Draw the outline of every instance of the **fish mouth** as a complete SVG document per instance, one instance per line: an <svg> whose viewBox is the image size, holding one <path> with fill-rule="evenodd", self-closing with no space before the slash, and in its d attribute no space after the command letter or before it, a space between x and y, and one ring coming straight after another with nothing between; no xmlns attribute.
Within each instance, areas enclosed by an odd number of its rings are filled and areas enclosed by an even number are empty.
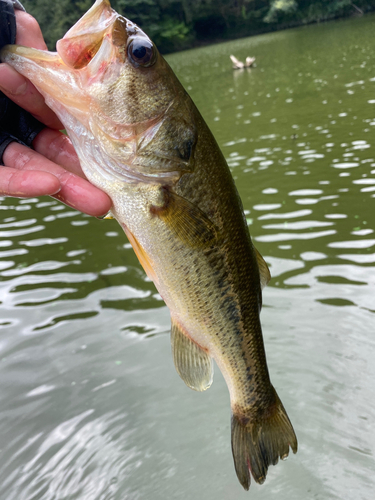
<svg viewBox="0 0 375 500"><path fill-rule="evenodd" d="M59 116L59 109L65 108L78 119L83 119L89 108L89 98L85 88L97 82L102 82L104 78L110 78L119 73L119 64L124 62L124 49L127 43L127 39L139 29L130 21L121 16L111 8L109 0L97 0L95 3L56 45L56 53L17 45L7 45L0 51L0 58L3 62L7 62L19 72L31 80L46 99L47 104L51 106Z"/></svg>
<svg viewBox="0 0 375 500"><path fill-rule="evenodd" d="M168 86L163 78L168 65L158 54L157 50L144 32L133 23L112 9L109 0L96 0L96 2L56 45L56 53L15 45L6 45L0 53L0 57L32 82L45 98L46 103L59 117L80 157L82 167L86 175L96 165L106 179L123 180L127 182L175 183L183 173L193 171L193 152L196 141L196 129L180 116L190 112L188 107L183 109L174 93L170 95ZM151 85L155 86L155 78L159 78L161 88L165 88L163 100L159 94L154 106L138 106L134 95ZM135 75L142 75L140 89L136 85ZM170 138L166 144L165 137Z"/></svg>

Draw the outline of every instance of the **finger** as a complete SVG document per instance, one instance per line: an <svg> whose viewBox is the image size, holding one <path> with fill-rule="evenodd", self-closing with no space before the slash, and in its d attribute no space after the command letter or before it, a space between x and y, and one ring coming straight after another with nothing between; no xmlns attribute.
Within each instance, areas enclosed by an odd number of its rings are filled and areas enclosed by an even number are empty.
<svg viewBox="0 0 375 500"><path fill-rule="evenodd" d="M9 66L4 64L0 64L0 88L6 95L20 106L28 111L40 121L52 128L59 129L64 128L60 121L52 110L46 105L43 97L29 81ZM47 50L39 25L35 19L25 12L16 9L15 13L17 22L16 44L28 46L43 50Z"/></svg>
<svg viewBox="0 0 375 500"><path fill-rule="evenodd" d="M55 114L46 104L44 98L37 90L32 83L7 64L3 63L0 66L0 90L18 105L31 113L36 118L47 126L56 129L62 129L64 128L60 121Z"/></svg>
<svg viewBox="0 0 375 500"><path fill-rule="evenodd" d="M68 136L56 130L46 128L41 131L33 141L33 149L53 162L63 167L73 173L83 178L86 178L80 166L79 160L75 150Z"/></svg>
<svg viewBox="0 0 375 500"><path fill-rule="evenodd" d="M22 171L37 171L46 172L55 176L58 180L60 184L60 189L55 197L66 204L78 210L86 213L90 215L99 216L108 212L112 203L110 199L105 193L94 186L87 181L45 158L38 153L20 144L14 142L7 147L3 155L3 161L6 166ZM2 171L0 169L0 178Z"/></svg>
<svg viewBox="0 0 375 500"><path fill-rule="evenodd" d="M22 171L2 166L0 174L0 195L19 197L30 197L56 194L60 189L60 182L55 176L47 172L33 171Z"/></svg>
<svg viewBox="0 0 375 500"><path fill-rule="evenodd" d="M67 172L59 178L61 185L60 191L54 195L55 198L75 209L96 217L107 214L112 205L112 201L105 193L94 186L87 181L71 173Z"/></svg>
<svg viewBox="0 0 375 500"><path fill-rule="evenodd" d="M17 25L16 40L16 44L32 47L42 50L48 50L46 45L44 41L42 33L38 23L33 17L25 12L18 10L15 11Z"/></svg>

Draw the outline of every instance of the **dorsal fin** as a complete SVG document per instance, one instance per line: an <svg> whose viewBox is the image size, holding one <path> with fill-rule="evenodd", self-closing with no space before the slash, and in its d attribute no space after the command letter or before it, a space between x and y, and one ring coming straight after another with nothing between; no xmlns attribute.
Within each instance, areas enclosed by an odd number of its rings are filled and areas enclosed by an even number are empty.
<svg viewBox="0 0 375 500"><path fill-rule="evenodd" d="M254 247L258 264L259 271L260 277L261 288L263 289L269 282L271 278L271 275L268 267L265 261L262 256L256 248Z"/></svg>
<svg viewBox="0 0 375 500"><path fill-rule="evenodd" d="M198 345L189 337L185 334L178 324L172 318L171 339L172 353L175 366L177 371L180 376L189 387L197 391L203 391L207 389L211 386L213 379L213 362L211 357Z"/></svg>

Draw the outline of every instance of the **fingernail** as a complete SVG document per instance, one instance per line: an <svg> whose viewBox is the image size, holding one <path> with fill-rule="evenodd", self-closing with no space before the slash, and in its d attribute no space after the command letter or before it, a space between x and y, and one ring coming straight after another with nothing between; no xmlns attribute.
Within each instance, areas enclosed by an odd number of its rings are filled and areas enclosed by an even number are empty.
<svg viewBox="0 0 375 500"><path fill-rule="evenodd" d="M26 93L27 85L28 87L27 81L25 81L15 89L12 93L16 95L21 95Z"/></svg>
<svg viewBox="0 0 375 500"><path fill-rule="evenodd" d="M26 82L15 88L10 89L0 84L0 90L4 93L10 95L8 94L15 95L22 95L26 93L27 85L27 83Z"/></svg>

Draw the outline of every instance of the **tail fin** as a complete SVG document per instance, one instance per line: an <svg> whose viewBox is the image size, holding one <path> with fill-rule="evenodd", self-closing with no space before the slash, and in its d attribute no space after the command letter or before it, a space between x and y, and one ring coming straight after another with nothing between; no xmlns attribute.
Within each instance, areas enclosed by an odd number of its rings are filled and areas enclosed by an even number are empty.
<svg viewBox="0 0 375 500"><path fill-rule="evenodd" d="M276 403L273 407L264 417L253 420L245 415L240 415L232 414L232 450L237 477L244 488L248 490L250 486L250 472L257 483L262 484L265 480L269 464L276 465L279 458L284 459L289 455L289 445L295 454L297 451L297 439L291 423L283 406L275 390Z"/></svg>

